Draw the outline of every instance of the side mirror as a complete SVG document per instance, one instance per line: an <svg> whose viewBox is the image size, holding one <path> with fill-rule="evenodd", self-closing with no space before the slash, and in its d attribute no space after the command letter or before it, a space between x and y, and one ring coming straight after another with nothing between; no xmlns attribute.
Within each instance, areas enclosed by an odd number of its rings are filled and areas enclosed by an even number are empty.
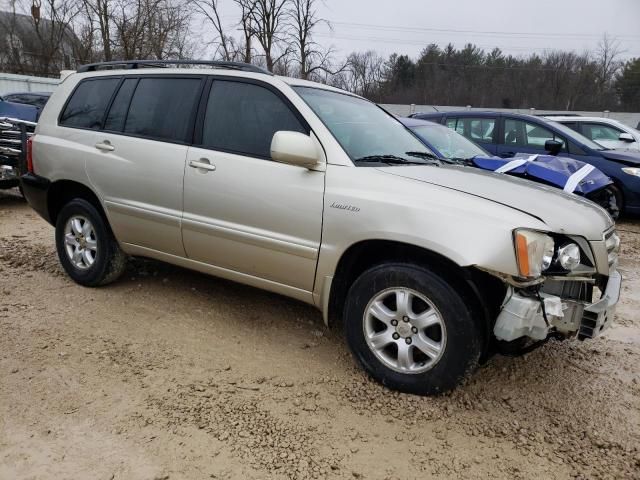
<svg viewBox="0 0 640 480"><path fill-rule="evenodd" d="M310 136L302 133L290 131L279 131L274 134L271 145L271 156L274 161L309 168L314 166L320 162L320 155L317 149L316 144Z"/></svg>
<svg viewBox="0 0 640 480"><path fill-rule="evenodd" d="M559 154L562 148L563 143L555 140L547 140L545 143L545 149L550 155L554 155L554 156Z"/></svg>
<svg viewBox="0 0 640 480"><path fill-rule="evenodd" d="M635 138L629 133L623 132L624 133L620 133L619 138L620 141L631 143L635 142Z"/></svg>

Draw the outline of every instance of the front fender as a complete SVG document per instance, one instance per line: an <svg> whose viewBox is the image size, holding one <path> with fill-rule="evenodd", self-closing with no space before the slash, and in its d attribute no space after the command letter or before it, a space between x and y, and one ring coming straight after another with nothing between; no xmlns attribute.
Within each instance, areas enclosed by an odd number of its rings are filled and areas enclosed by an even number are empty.
<svg viewBox="0 0 640 480"><path fill-rule="evenodd" d="M548 229L544 222L523 212L495 202L448 188L384 174L373 168L344 167L328 166L326 184L323 230L314 294L320 307L328 277L333 277L341 257L352 246L365 240L385 240L416 246L445 257L461 267L475 266L509 275L518 275L512 235L515 228Z"/></svg>

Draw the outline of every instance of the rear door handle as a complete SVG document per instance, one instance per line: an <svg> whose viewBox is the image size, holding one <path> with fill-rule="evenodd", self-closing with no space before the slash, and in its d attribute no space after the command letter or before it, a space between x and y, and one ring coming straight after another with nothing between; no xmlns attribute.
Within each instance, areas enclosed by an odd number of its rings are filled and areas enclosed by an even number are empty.
<svg viewBox="0 0 640 480"><path fill-rule="evenodd" d="M209 171L215 171L216 169L215 165L211 164L207 159L202 159L198 161L193 160L189 161L189 166L193 168Z"/></svg>
<svg viewBox="0 0 640 480"><path fill-rule="evenodd" d="M115 150L115 148L109 141L105 140L104 142L95 144L95 148L102 151L106 152L110 152Z"/></svg>

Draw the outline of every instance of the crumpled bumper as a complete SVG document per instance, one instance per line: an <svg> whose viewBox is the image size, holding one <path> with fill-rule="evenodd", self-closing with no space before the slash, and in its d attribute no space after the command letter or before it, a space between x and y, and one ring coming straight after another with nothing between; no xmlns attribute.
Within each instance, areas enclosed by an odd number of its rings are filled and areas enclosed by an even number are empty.
<svg viewBox="0 0 640 480"><path fill-rule="evenodd" d="M540 292L541 298L510 289L494 327L494 334L498 340L512 341L522 337L527 337L537 340L544 340L550 333L557 333L570 337L576 336L582 340L596 337L611 325L620 294L622 279L620 273L613 269L609 276L605 290L600 298L594 302L588 302L565 298Z"/></svg>
<svg viewBox="0 0 640 480"><path fill-rule="evenodd" d="M609 277L605 291L600 300L584 308L583 315L578 336L581 339L593 338L597 336L611 325L617 304L619 300L622 281L622 275L617 271L613 271Z"/></svg>

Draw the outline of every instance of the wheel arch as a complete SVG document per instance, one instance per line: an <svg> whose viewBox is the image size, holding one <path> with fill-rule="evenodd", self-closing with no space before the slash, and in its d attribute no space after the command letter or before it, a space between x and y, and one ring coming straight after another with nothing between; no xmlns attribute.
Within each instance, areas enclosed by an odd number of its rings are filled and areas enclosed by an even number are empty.
<svg viewBox="0 0 640 480"><path fill-rule="evenodd" d="M326 318L329 325L339 325L342 321L344 304L350 287L363 272L375 266L390 262L402 262L426 267L438 274L460 294L474 317L481 321L484 334L483 343L487 349L491 335L491 330L506 290L504 283L496 277L474 267L462 267L441 254L412 244L387 240L366 240L355 243L345 250L339 260L331 284L327 306Z"/></svg>
<svg viewBox="0 0 640 480"><path fill-rule="evenodd" d="M49 217L51 224L55 226L58 215L64 206L70 201L77 198L84 199L93 205L98 211L105 221L109 226L108 218L104 209L98 197L90 188L83 184L72 180L60 180L51 184L47 196L47 201Z"/></svg>

